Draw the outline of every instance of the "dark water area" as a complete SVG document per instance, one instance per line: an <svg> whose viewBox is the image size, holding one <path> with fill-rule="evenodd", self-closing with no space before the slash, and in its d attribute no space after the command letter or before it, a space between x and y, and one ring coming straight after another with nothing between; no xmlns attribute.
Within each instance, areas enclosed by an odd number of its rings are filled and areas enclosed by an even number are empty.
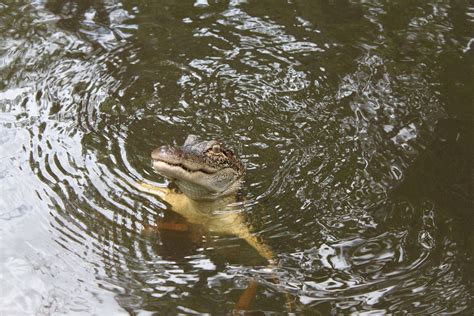
<svg viewBox="0 0 474 316"><path fill-rule="evenodd" d="M471 1L209 1L2 1L0 6L0 315L97 314L229 314L250 282L259 283L249 309L253 313L289 313L288 300L295 314L473 314L473 158L474 6ZM218 139L235 149L246 168L244 214L255 233L274 250L279 263L269 268L243 240L230 236L215 235L205 231L145 233L158 219L175 216L164 202L137 190L132 183L144 180L163 186L169 183L151 168L149 152L161 145L182 143L188 134Z"/></svg>

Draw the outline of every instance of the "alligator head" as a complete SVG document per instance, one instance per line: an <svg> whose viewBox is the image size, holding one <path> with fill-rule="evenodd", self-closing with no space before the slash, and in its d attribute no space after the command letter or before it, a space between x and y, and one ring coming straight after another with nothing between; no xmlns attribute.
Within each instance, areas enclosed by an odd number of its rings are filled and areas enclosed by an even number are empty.
<svg viewBox="0 0 474 316"><path fill-rule="evenodd" d="M242 164L230 149L226 148L222 143L213 140L209 141L204 141L193 135L189 135L186 140L183 146L179 147L165 146L160 147L154 150L151 155L154 167L157 172L175 182L182 193L192 200L213 200L236 193L241 183L244 173L244 168Z"/></svg>

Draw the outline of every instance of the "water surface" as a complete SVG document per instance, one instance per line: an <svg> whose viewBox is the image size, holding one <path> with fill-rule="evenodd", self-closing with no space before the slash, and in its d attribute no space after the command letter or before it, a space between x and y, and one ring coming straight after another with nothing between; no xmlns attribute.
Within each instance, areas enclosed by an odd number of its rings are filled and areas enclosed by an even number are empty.
<svg viewBox="0 0 474 316"><path fill-rule="evenodd" d="M297 313L469 313L472 309L472 203L472 103L474 6L467 1L237 1L77 1L59 0L0 2L0 215L1 311L6 314L229 313L251 280L260 283L250 308L255 312L284 312L289 297ZM130 183L142 179L162 185L169 183L151 169L149 154L156 146L182 143L191 132L205 138L217 138L234 148L247 168L245 213L255 232L277 253L278 265L271 270L244 242L232 237L210 235L206 232L145 234L146 226L174 216L161 200L138 191Z"/></svg>

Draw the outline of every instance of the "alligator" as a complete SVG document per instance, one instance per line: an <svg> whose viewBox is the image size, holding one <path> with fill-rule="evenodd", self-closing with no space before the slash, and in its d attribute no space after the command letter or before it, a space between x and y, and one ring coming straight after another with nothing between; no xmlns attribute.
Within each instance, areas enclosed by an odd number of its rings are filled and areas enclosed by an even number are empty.
<svg viewBox="0 0 474 316"><path fill-rule="evenodd" d="M200 225L210 232L218 234L234 235L244 240L251 246L264 258L270 263L275 259L270 248L256 237L249 228L241 211L235 209L238 193L241 187L245 171L244 167L232 150L228 148L221 142L215 140L205 141L194 135L189 135L181 147L163 146L152 151L151 155L153 168L160 174L175 183L178 190L160 187L144 182L137 183L137 189L159 197L170 206L173 211L181 215L191 224Z"/></svg>

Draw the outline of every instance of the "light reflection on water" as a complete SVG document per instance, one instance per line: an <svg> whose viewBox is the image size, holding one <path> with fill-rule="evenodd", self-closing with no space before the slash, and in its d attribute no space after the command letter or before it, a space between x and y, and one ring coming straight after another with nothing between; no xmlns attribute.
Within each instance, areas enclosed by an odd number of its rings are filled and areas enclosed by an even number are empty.
<svg viewBox="0 0 474 316"><path fill-rule="evenodd" d="M462 64L468 58L462 53L471 37L465 30L473 21L463 14L469 5L428 4L340 3L301 1L268 5L261 3L156 3L48 1L0 6L5 29L2 33L0 100L1 143L1 246L3 311L33 313L133 313L138 311L223 313L231 310L251 278L261 284L251 307L257 311L284 311L287 294L295 300L295 310L326 313L371 312L398 312L439 313L465 311L471 298L464 256L471 256L457 219L472 199L463 178L446 189L457 193L446 203L444 195L421 190L439 179L423 180L430 164L425 155L464 139L470 130L460 128L455 137L440 140L439 124L461 116L468 98L461 99L463 78L450 73L449 57ZM247 168L245 213L255 230L276 252L280 263L271 271L243 242L231 237L211 236L197 226L188 233L154 233L146 229L158 219L177 220L160 200L137 191L130 183L143 179L168 184L151 169L148 153L159 144L180 144L188 133L221 139L236 149ZM433 166L453 163L453 170L466 170L465 155L454 155ZM462 82L452 87L449 80Z"/></svg>

